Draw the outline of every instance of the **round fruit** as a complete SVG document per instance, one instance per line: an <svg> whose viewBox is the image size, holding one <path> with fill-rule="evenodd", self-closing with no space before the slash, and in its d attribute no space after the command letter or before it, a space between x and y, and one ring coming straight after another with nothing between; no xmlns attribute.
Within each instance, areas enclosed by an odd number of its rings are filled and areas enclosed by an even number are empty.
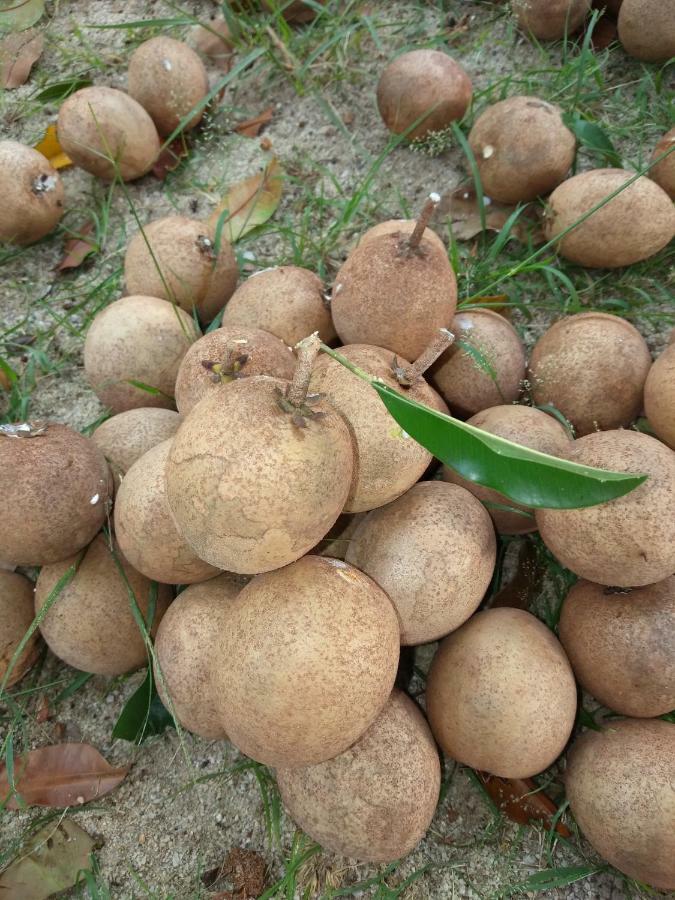
<svg viewBox="0 0 675 900"><path fill-rule="evenodd" d="M675 200L675 127L661 137L655 148L652 158L653 161L669 151L669 155L663 158L653 166L649 173L649 177L655 182L670 196L671 200Z"/></svg>
<svg viewBox="0 0 675 900"><path fill-rule="evenodd" d="M16 573L0 570L0 685L4 681L13 656L32 623L34 618L33 583L23 576ZM13 666L5 687L12 687L25 675L35 662L40 652L39 633L35 632L29 640Z"/></svg>
<svg viewBox="0 0 675 900"><path fill-rule="evenodd" d="M464 115L470 103L472 95L471 80L461 65L445 53L435 50L424 49L404 53L389 63L382 73L377 86L377 101L379 112L386 127L395 134L405 133L409 140L424 138L431 132L442 131Z"/></svg>
<svg viewBox="0 0 675 900"><path fill-rule="evenodd" d="M102 403L116 413L140 407L172 408L176 376L183 357L199 333L190 315L164 300L149 296L129 296L112 303L96 315L87 333L84 348L84 366L87 379Z"/></svg>
<svg viewBox="0 0 675 900"><path fill-rule="evenodd" d="M642 175L560 239L557 250L563 257L582 266L614 268L625 266L648 258L666 246L675 233L675 211L668 195L657 184ZM549 210L545 223L546 236L548 240L556 238L634 177L633 173L618 169L598 169L576 175L562 183L549 197Z"/></svg>
<svg viewBox="0 0 675 900"><path fill-rule="evenodd" d="M583 23L590 9L591 0L512 0L513 11L521 28L542 40L556 40L561 39L567 34L571 34L578 30Z"/></svg>
<svg viewBox="0 0 675 900"><path fill-rule="evenodd" d="M395 611L385 593L370 578L342 561L308 555L289 566L254 578L231 604L227 625L220 633L213 673L217 700L224 729L237 748L254 759L270 766L297 767L326 761L351 747L380 714L393 688L399 657L399 627Z"/></svg>
<svg viewBox="0 0 675 900"><path fill-rule="evenodd" d="M128 293L162 298L176 304L189 312L194 309L204 321L209 321L215 317L235 291L238 275L237 261L230 244L221 236L219 251L215 251L216 240L214 230L208 223L181 216L168 216L149 223L131 239L126 252L124 267L126 285Z"/></svg>
<svg viewBox="0 0 675 900"><path fill-rule="evenodd" d="M334 340L335 334L330 314L324 295L324 287L318 276L308 270L294 266L281 266L263 270L249 277L233 294L224 311L222 322L223 327L258 328L268 331L292 347L308 335L318 331L321 340L328 343Z"/></svg>
<svg viewBox="0 0 675 900"><path fill-rule="evenodd" d="M567 757L566 790L572 812L585 836L601 856L628 876L662 890L675 890L675 792L671 789L675 778L675 725L665 721L629 719L611 722L604 731L587 731L576 741Z"/></svg>
<svg viewBox="0 0 675 900"><path fill-rule="evenodd" d="M417 222L413 219L391 219L377 224L368 229L359 239L359 244L363 244L377 237L387 234L395 234L401 237L410 237L415 229ZM423 233L424 238L437 246L444 253L448 253L442 240L439 236L433 229L426 227Z"/></svg>
<svg viewBox="0 0 675 900"><path fill-rule="evenodd" d="M128 92L150 115L160 135L168 136L180 126L182 122L208 94L209 84L207 73L198 55L184 42L165 36L158 36L141 43L131 55L128 70ZM191 129L201 121L204 111L203 107L182 126L184 131Z"/></svg>
<svg viewBox="0 0 675 900"><path fill-rule="evenodd" d="M571 437L563 425L551 416L537 409L510 404L497 406L480 412L468 420L469 424L517 444L554 456L563 456L571 443ZM498 532L502 534L524 534L537 530L533 509L521 505L494 490L465 479L451 468L443 466L443 480L463 487L485 504Z"/></svg>
<svg viewBox="0 0 675 900"><path fill-rule="evenodd" d="M635 589L618 591L582 580L572 587L563 605L559 625L559 635L577 679L583 687L605 706L621 714L638 717L656 717L675 709L675 575L659 583Z"/></svg>
<svg viewBox="0 0 675 900"><path fill-rule="evenodd" d="M193 585L182 591L169 607L160 624L155 641L156 661L154 668L158 693L164 704L174 715L184 728L209 740L224 740L226 736L218 716L212 673L220 633L226 626L231 605L248 579L227 572L198 585Z"/></svg>
<svg viewBox="0 0 675 900"><path fill-rule="evenodd" d="M206 57L209 62L221 71L227 72L231 69L234 46L231 40L232 36L230 29L224 17L215 15L210 18L207 26L197 25L191 29L191 43L197 51Z"/></svg>
<svg viewBox="0 0 675 900"><path fill-rule="evenodd" d="M434 641L459 627L478 607L491 581L496 557L496 544L494 530L488 514L479 501L463 488L437 481L418 483L392 503L370 513L357 528L347 551L346 560L370 576L387 593L397 612L400 621L402 645L414 645Z"/></svg>
<svg viewBox="0 0 675 900"><path fill-rule="evenodd" d="M0 192L3 198L3 214L0 220L0 240L19 245L28 245L42 238L56 227L64 212L64 188L59 174L45 157L38 151L14 141L0 141Z"/></svg>
<svg viewBox="0 0 675 900"><path fill-rule="evenodd" d="M443 640L434 658L427 682L426 697L429 720L434 736L446 753L462 763L504 778L526 778L543 771L558 757L570 736L576 715L577 697L573 673L561 646L551 631L531 614L521 610L503 607L480 612Z"/></svg>
<svg viewBox="0 0 675 900"><path fill-rule="evenodd" d="M192 345L181 362L176 381L175 394L178 411L186 416L201 398L215 389L239 378L262 374L282 379L291 379L295 366L295 358L289 348L278 338L268 332L255 328L241 328L234 326L225 326L206 334Z"/></svg>
<svg viewBox="0 0 675 900"><path fill-rule="evenodd" d="M152 407L141 407L112 416L95 429L91 436L95 444L101 449L109 464L117 485L134 462L159 443L173 437L181 421L180 415L176 411Z"/></svg>
<svg viewBox="0 0 675 900"><path fill-rule="evenodd" d="M56 656L74 668L100 675L116 676L138 668L147 662L146 645L132 612L128 592L127 581L132 590L149 632L153 635L171 600L170 587L158 585L151 628L148 623L153 587L150 581L132 568L119 553L118 558L127 579L120 574L105 537L99 534L85 551L73 577L63 588L40 624L40 630L47 644ZM72 566L77 565L79 556L73 557L41 568L35 591L35 612L39 612L58 584Z"/></svg>
<svg viewBox="0 0 675 900"><path fill-rule="evenodd" d="M490 407L514 401L519 397L526 374L526 359L524 346L514 327L502 316L488 309L474 309L458 312L449 327L456 340L431 368L431 380L454 414L469 416Z"/></svg>
<svg viewBox="0 0 675 900"><path fill-rule="evenodd" d="M644 406L647 417L653 429L657 436L675 450L675 344L671 343L656 360L649 372L644 388Z"/></svg>
<svg viewBox="0 0 675 900"><path fill-rule="evenodd" d="M665 62L675 55L675 0L624 0L618 15L618 36L625 50L629 55L648 62Z"/></svg>
<svg viewBox="0 0 675 900"><path fill-rule="evenodd" d="M134 180L144 175L151 169L159 154L160 142L154 123L143 107L124 92L109 87L91 86L75 91L61 106L58 117L58 140L63 150L77 166L108 181L114 180L118 172L124 181Z"/></svg>
<svg viewBox="0 0 675 900"><path fill-rule="evenodd" d="M104 456L91 440L60 424L16 426L19 437L0 432L0 494L3 509L0 519L0 561L12 565L38 566L59 561L74 554L89 543L105 522L113 487L112 479Z"/></svg>
<svg viewBox="0 0 675 900"><path fill-rule="evenodd" d="M434 815L440 788L440 764L437 749L427 723L416 704L400 690L394 690L377 719L353 746L333 759L311 766L277 770L276 775L282 799L290 815L303 831L327 850L368 862L385 863L404 857L413 850L424 836Z"/></svg>
<svg viewBox="0 0 675 900"><path fill-rule="evenodd" d="M220 571L198 558L179 533L171 515L166 495L164 472L172 442L170 438L152 448L133 464L126 474L118 490L114 510L115 533L122 552L134 568L150 579L169 584L187 584L213 578Z"/></svg>
<svg viewBox="0 0 675 900"><path fill-rule="evenodd" d="M633 587L656 583L675 573L675 453L653 438L638 432L618 430L590 434L574 442L564 457L574 462L613 471L647 474L648 479L626 495L598 505L580 509L539 509L535 514L541 537L562 564L581 577L603 585Z"/></svg>
<svg viewBox="0 0 675 900"><path fill-rule="evenodd" d="M560 108L534 96L514 96L490 106L477 118L469 135L469 143L473 152L485 194L501 203L511 204L530 201L543 194L547 194L561 183L571 168L575 156L576 140L571 131L564 125Z"/></svg>
<svg viewBox="0 0 675 900"><path fill-rule="evenodd" d="M650 352L644 339L630 323L619 317L602 313L581 313L561 319L548 329L533 347L529 365L529 378L534 402L539 405L553 405L572 423L578 435L627 426L641 413L644 384L652 363Z"/></svg>

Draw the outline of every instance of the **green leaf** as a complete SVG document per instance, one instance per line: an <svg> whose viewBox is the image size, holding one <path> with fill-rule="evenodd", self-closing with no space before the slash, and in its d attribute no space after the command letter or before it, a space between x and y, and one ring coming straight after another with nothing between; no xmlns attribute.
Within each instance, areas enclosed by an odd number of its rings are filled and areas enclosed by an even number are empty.
<svg viewBox="0 0 675 900"><path fill-rule="evenodd" d="M283 174L277 158L272 158L263 171L229 187L227 193L207 222L214 228L216 248L220 246L221 234L231 243L238 241L247 233L268 220L276 210L281 198L283 186Z"/></svg>
<svg viewBox="0 0 675 900"><path fill-rule="evenodd" d="M172 716L162 703L157 693L155 686L152 666L148 666L145 678L141 684L126 703L113 729L112 737L128 741L137 744L143 743L147 738L163 733L167 727L175 727Z"/></svg>
<svg viewBox="0 0 675 900"><path fill-rule="evenodd" d="M622 160L612 142L603 129L595 123L587 120L575 113L564 117L565 124L573 133L581 145L598 157L601 162L605 162L611 166L622 167Z"/></svg>
<svg viewBox="0 0 675 900"><path fill-rule="evenodd" d="M377 380L371 382L390 413L403 430L443 462L455 470L466 479L496 490L518 503L535 508L565 509L592 506L624 495L645 481L648 476L604 471L550 456L513 443L410 400Z"/></svg>
<svg viewBox="0 0 675 900"><path fill-rule="evenodd" d="M518 894L551 890L565 886L601 871L606 867L594 865L583 865L585 866L561 867L538 872L516 885L511 885L506 890L498 892L500 897L510 897Z"/></svg>
<svg viewBox="0 0 675 900"><path fill-rule="evenodd" d="M34 99L41 102L61 102L77 90L91 85L92 83L90 79L83 77L75 77L68 79L53 83L35 95Z"/></svg>
<svg viewBox="0 0 675 900"><path fill-rule="evenodd" d="M138 380L132 379L127 379L126 383L137 388L138 389L152 395L156 395L170 397L159 389Z"/></svg>

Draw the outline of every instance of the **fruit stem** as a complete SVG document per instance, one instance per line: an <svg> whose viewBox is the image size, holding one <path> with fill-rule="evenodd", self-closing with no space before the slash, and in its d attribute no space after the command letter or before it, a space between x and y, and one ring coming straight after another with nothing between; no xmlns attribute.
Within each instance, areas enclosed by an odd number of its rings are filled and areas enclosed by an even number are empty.
<svg viewBox="0 0 675 900"><path fill-rule="evenodd" d="M393 367L394 373L399 383L404 386L411 386L416 383L445 350L454 342L455 336L447 329L442 328L420 355L415 362L410 365L401 365L395 356Z"/></svg>
<svg viewBox="0 0 675 900"><path fill-rule="evenodd" d="M432 192L427 199L417 220L415 227L408 240L407 244L409 250L415 251L418 249L426 228L430 220L432 215L440 201L440 197L437 193Z"/></svg>
<svg viewBox="0 0 675 900"><path fill-rule="evenodd" d="M286 400L293 406L299 408L304 405L307 397L311 375L314 363L323 346L316 332L301 340L296 346L298 360L293 377L286 391Z"/></svg>
<svg viewBox="0 0 675 900"><path fill-rule="evenodd" d="M344 356L337 351L329 347L322 342L319 349L340 363L355 375L368 383L372 385L377 379L372 376L357 366Z"/></svg>

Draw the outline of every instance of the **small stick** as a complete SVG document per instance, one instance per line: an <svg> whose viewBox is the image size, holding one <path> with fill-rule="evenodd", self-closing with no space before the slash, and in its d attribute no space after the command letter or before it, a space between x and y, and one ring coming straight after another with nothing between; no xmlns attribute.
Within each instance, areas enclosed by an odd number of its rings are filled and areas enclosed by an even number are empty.
<svg viewBox="0 0 675 900"><path fill-rule="evenodd" d="M413 251L417 250L423 237L426 228L436 208L440 202L440 195L432 191L427 199L417 220L415 227L408 240L408 248Z"/></svg>
<svg viewBox="0 0 675 900"><path fill-rule="evenodd" d="M265 30L273 44L280 52L284 60L283 66L288 72L293 72L297 69L296 61L284 43L271 26L266 26Z"/></svg>
<svg viewBox="0 0 675 900"><path fill-rule="evenodd" d="M293 377L286 391L286 400L293 406L297 408L303 407L306 401L313 366L321 347L321 342L318 336L318 331L302 340L296 346L298 360Z"/></svg>
<svg viewBox="0 0 675 900"><path fill-rule="evenodd" d="M445 350L452 345L455 336L449 330L442 328L420 355L416 361L410 365L401 365L395 357L392 367L395 375L399 383L404 386L411 386L416 383Z"/></svg>

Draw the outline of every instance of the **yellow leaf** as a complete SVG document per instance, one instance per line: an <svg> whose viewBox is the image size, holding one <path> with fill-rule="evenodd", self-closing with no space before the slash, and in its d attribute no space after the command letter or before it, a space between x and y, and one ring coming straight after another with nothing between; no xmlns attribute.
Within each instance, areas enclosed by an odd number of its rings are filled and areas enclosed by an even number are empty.
<svg viewBox="0 0 675 900"><path fill-rule="evenodd" d="M62 149L57 137L57 129L55 124L50 124L47 129L43 138L34 148L46 157L55 169L63 168L72 164L72 162Z"/></svg>
<svg viewBox="0 0 675 900"><path fill-rule="evenodd" d="M283 183L283 176L280 164L276 158L272 158L263 171L229 187L226 194L207 222L215 229L222 227L222 235L233 244L247 233L270 218L277 208L281 198Z"/></svg>

